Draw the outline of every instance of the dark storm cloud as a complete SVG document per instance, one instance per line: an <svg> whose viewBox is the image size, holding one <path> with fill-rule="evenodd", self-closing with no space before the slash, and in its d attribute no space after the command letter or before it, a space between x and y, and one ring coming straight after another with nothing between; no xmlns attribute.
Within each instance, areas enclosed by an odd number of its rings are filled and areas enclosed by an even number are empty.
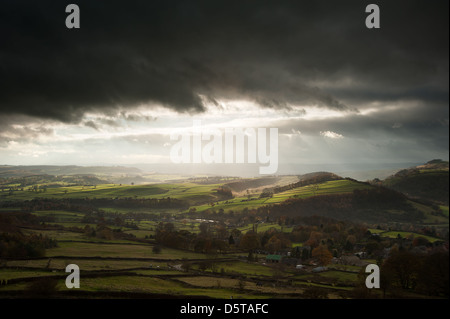
<svg viewBox="0 0 450 319"><path fill-rule="evenodd" d="M355 111L359 106L374 99L395 101L406 98L423 100L438 99L441 104L448 104L448 2L443 0L427 1L375 1L381 7L381 30L370 30L365 27L365 1L126 1L32 1L6 0L0 6L0 114L23 114L69 122L78 122L86 111L117 112L124 108L146 103L163 105L181 112L200 112L204 110L204 101L215 102L222 98L241 98L253 100L266 107L285 108L292 104L316 105L342 111ZM81 10L81 29L66 29L64 22L66 17L65 8L68 3L77 3ZM338 84L343 78L350 78L359 85L336 88L314 84L324 82Z"/></svg>

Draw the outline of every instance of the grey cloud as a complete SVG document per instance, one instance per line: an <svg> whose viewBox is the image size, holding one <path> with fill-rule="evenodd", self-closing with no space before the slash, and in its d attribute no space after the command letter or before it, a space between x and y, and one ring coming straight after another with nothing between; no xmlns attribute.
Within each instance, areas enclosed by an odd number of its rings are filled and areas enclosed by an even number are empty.
<svg viewBox="0 0 450 319"><path fill-rule="evenodd" d="M157 117L149 116L150 115L145 115L138 113L130 113L125 111L121 111L120 113L120 117L127 121L137 122L146 121L156 121L157 119Z"/></svg>
<svg viewBox="0 0 450 319"><path fill-rule="evenodd" d="M48 121L43 120L39 122L33 122L27 117L15 117L8 116L0 119L0 143L1 141L4 147L5 142L13 141L16 142L26 142L33 141L38 138L44 136L52 136L54 133L54 129L50 127ZM10 121L14 121L14 124L10 124ZM33 123L33 125L29 124Z"/></svg>
<svg viewBox="0 0 450 319"><path fill-rule="evenodd" d="M98 125L96 124L92 121L86 121L84 124L85 126L90 127L98 131L99 129Z"/></svg>
<svg viewBox="0 0 450 319"><path fill-rule="evenodd" d="M364 25L366 4L360 1L227 1L117 1L76 1L81 10L81 30L69 30L64 27L66 1L15 1L3 2L0 11L0 36L2 43L0 50L0 114L21 114L70 122L79 122L85 113L92 111L106 113L145 104L158 104L182 112L204 112L204 102L215 103L222 98L245 98L259 102L264 107L285 108L290 104L311 104L342 111L354 111L369 100L395 101L407 96L412 99L448 101L448 1L377 1L382 13L382 29L369 31ZM345 87L336 90L319 87L313 84L322 79L337 83L344 77L351 77L359 88Z"/></svg>

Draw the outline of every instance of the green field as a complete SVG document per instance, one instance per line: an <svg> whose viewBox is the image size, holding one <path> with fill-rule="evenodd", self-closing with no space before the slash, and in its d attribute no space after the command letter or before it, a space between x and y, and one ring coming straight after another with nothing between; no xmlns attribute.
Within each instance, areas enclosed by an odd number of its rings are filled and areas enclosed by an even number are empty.
<svg viewBox="0 0 450 319"><path fill-rule="evenodd" d="M61 275L65 274L66 273L62 271L58 271L54 272L52 271L32 270L24 270L4 269L0 269L0 281L15 279L20 278L42 277L48 276Z"/></svg>
<svg viewBox="0 0 450 319"><path fill-rule="evenodd" d="M416 238L417 237L422 237L427 239L428 241L433 243L434 242L442 239L437 238L420 234L415 233L411 232L399 231L388 231L390 232L386 232L380 233L380 236L384 237L393 238L398 238L399 234L402 238L407 238L412 237Z"/></svg>
<svg viewBox="0 0 450 319"><path fill-rule="evenodd" d="M449 218L449 206L440 206L440 208L443 214L448 218Z"/></svg>
<svg viewBox="0 0 450 319"><path fill-rule="evenodd" d="M217 211L222 209L226 212L232 210L241 211L246 208L250 209L259 207L264 205L280 203L290 198L305 198L318 195L349 193L356 189L363 189L371 186L349 180L337 180L318 184L315 188L311 185L297 188L275 194L270 198L259 198L259 193L221 201L215 191L221 184L212 184L204 185L192 183L157 184L132 186L128 185L104 184L95 186L77 186L49 188L45 192L15 191L10 196L6 192L0 195L0 199L9 200L29 200L35 198L47 198L51 199L66 198L145 198L153 198L160 199L168 197L181 200L187 200L198 213L210 209ZM41 216L53 217L57 222L74 222L83 216L75 213L60 211L43 211L35 213ZM102 207L103 211L117 213L128 213L131 209ZM147 212L142 207L132 211ZM172 214L177 211L172 210L164 210ZM165 212L162 209L157 212Z"/></svg>
<svg viewBox="0 0 450 319"><path fill-rule="evenodd" d="M348 179L341 179L291 189L269 197L259 198L264 186L242 191L240 183L236 187L240 190L235 198L224 200L216 191L222 184L203 184L192 182L185 182L142 185L101 184L96 186L70 186L63 184L43 191L17 190L0 192L0 201L16 200L21 201L36 198L62 199L67 198L87 199L102 198L112 199L127 198L131 199L168 198L184 200L190 205L189 209L162 208L154 209L146 205L147 201L134 201L137 208L84 206L76 212L77 206L54 206L64 208L52 210L47 206L25 207L41 220L36 223L36 218L29 218L34 222L18 228L25 235L35 234L57 239L57 247L45 249L44 257L25 259L6 259L0 261L0 280L10 280L12 284L0 286L0 293L25 290L31 281L50 276L58 277L58 288L61 292L66 290L63 279L67 264L77 264L87 277L83 278L81 292L99 293L139 293L184 296L206 296L216 298L229 298L233 296L244 298L300 298L306 289L313 287L327 290L329 298L340 298L342 293L351 291L356 284L361 267L336 264L329 265L328 270L320 273L311 272L314 267L307 260L305 270L296 270L294 265L266 262L265 257L259 250L259 262L247 261L248 252L237 246L232 245L217 249L214 255L165 247L161 243L174 247L181 247L160 240L161 252L154 252L156 241L154 237L161 222L173 224L176 231L186 231L199 236L192 235L181 237L193 241L184 247L192 247L205 234L200 232L200 226L204 221L213 220L215 225L223 225L228 233L224 236L212 226L207 235L225 242L228 235L236 230L244 234L257 226L258 235L273 230L281 232L288 238L294 227L291 222L284 226L282 219L267 219L253 211L256 219L247 218L245 211L267 205L275 205L290 199L302 199L318 195L347 194L357 189L366 189L374 186ZM441 213L434 207L408 199L408 204L423 213L423 225L448 227L449 206L440 206ZM420 232L422 228L393 227L384 223L376 224L366 224L370 231L386 238L411 238L424 237L433 243L441 239L406 231L394 231L390 229L412 230ZM407 210L397 206L383 212L391 216L403 215ZM1 214L20 210L14 207L0 209ZM291 247L302 247L306 242L293 242ZM88 225L97 232L82 231ZM134 235L137 239L125 236L124 233ZM442 236L443 232L439 229L436 236ZM290 177L292 182L298 177Z"/></svg>
<svg viewBox="0 0 450 319"><path fill-rule="evenodd" d="M51 210L53 211L36 211L32 213L34 215L40 217L44 217L51 218L55 220L55 222L79 222L84 216L84 214L80 213L65 211L55 210Z"/></svg>
<svg viewBox="0 0 450 319"><path fill-rule="evenodd" d="M195 207L197 211L203 211L209 209L217 210L222 209L226 212L231 210L240 211L245 208L252 209L266 205L279 203L291 198L298 198L298 199L311 197L317 195L339 194L352 192L356 189L362 189L369 188L372 186L349 180L337 180L318 184L317 187L310 185L296 188L286 191L274 194L272 198L258 198L258 195L250 195L250 199L246 196L238 197L228 200L220 201L213 206L207 204L198 206Z"/></svg>
<svg viewBox="0 0 450 319"><path fill-rule="evenodd" d="M167 268L167 262L163 261L145 260L136 260L132 258L128 259L109 259L103 258L79 259L76 257L65 257L63 258L50 258L30 260L13 260L5 262L7 267L18 268L26 267L28 269L34 268L38 271L47 269L59 271L64 271L66 266L69 264L77 264L81 270L85 271L118 270L126 270L139 268L142 269L146 269L150 268L155 269L159 267L158 269ZM26 270L17 270L18 274ZM43 272L44 274L49 272Z"/></svg>
<svg viewBox="0 0 450 319"><path fill-rule="evenodd" d="M251 263L239 261L235 262L218 262L214 264L216 272L224 272L230 274L241 274L251 276L273 276L273 269L264 265L256 263Z"/></svg>
<svg viewBox="0 0 450 319"><path fill-rule="evenodd" d="M45 191L36 192L27 190L21 191L13 191L11 195L6 192L0 193L0 200L30 200L36 198L47 198L51 199L66 198L156 198L160 199L169 197L179 199L184 199L194 201L205 201L218 199L212 192L221 184L214 184L204 185L192 183L175 183L173 184L161 184L139 185L134 186L128 185L108 184L104 184L93 186L76 186L49 188Z"/></svg>
<svg viewBox="0 0 450 319"><path fill-rule="evenodd" d="M153 245L132 243L128 244L99 243L77 242L60 242L59 247L48 249L46 256L48 257L57 256L80 257L84 256L89 257L105 257L128 258L144 258L167 259L171 259L194 258L198 259L207 258L207 256L203 254L198 254L188 251L177 250L169 248L164 248L161 253L157 254L152 251Z"/></svg>
<svg viewBox="0 0 450 319"><path fill-rule="evenodd" d="M349 180L336 180L334 181L330 181L323 183L296 188L291 190L276 194L270 199L266 203L268 204L280 202L290 198L305 198L318 195L338 194L345 193L350 193L357 189L364 189L369 188L372 186Z"/></svg>
<svg viewBox="0 0 450 319"><path fill-rule="evenodd" d="M265 232L271 229L284 232L285 233L289 233L292 231L292 227L282 226L276 223L263 223L257 225L257 232ZM253 230L253 225L250 225L246 226L237 228L242 232L245 233L248 231Z"/></svg>

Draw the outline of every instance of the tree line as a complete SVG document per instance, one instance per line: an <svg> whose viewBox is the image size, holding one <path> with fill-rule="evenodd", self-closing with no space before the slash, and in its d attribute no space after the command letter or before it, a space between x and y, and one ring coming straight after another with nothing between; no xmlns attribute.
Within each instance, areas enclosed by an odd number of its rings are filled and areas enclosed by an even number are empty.
<svg viewBox="0 0 450 319"><path fill-rule="evenodd" d="M127 197L125 198L76 198L54 199L35 199L23 201L4 201L0 203L0 207L13 207L20 208L26 212L30 212L42 210L64 210L82 212L87 212L95 210L99 207L124 208L145 208L164 209L168 208L185 209L189 208L189 204L187 201L169 197L163 198L139 198Z"/></svg>

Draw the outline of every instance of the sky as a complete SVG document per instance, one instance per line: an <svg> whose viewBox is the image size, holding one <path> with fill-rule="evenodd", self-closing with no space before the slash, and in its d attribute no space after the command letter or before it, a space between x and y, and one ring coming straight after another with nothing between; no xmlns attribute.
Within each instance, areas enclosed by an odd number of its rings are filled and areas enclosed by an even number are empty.
<svg viewBox="0 0 450 319"><path fill-rule="evenodd" d="M449 29L448 0L369 1L235 1L231 0L187 1L83 1L36 1L4 0L0 7L0 165L131 165L171 171L186 171L186 167L172 162L169 153L175 142L169 136L175 132L191 132L194 121L201 121L203 129L250 128L278 128L278 174L299 173L309 169L349 168L374 169L388 164L421 163L437 158L449 160L449 66L448 37ZM80 29L66 29L66 5L76 3L80 9ZM366 28L366 5L376 3L380 9L380 29ZM229 166L199 164L197 172L208 167L210 173L238 172L237 164Z"/></svg>

